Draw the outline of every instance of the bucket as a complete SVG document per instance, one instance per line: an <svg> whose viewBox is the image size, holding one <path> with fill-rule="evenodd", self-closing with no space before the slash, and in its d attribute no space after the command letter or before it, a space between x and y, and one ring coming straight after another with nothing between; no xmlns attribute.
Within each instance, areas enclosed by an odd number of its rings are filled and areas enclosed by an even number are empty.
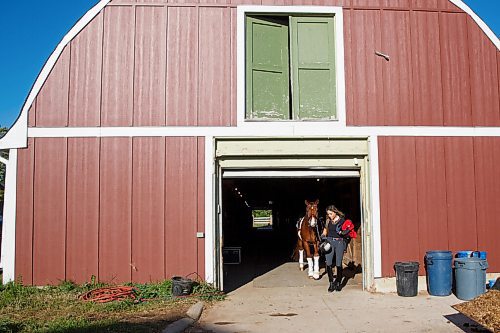
<svg viewBox="0 0 500 333"><path fill-rule="evenodd" d="M456 258L468 258L472 256L473 255L473 251L458 251L456 254Z"/></svg>
<svg viewBox="0 0 500 333"><path fill-rule="evenodd" d="M418 291L418 278L419 262L396 262L394 266L396 272L397 294L400 296L409 297L416 296Z"/></svg>
<svg viewBox="0 0 500 333"><path fill-rule="evenodd" d="M455 269L456 291L456 297L462 300L470 300L486 292L486 270L488 266L486 259L474 258L456 258L454 264Z"/></svg>
<svg viewBox="0 0 500 333"><path fill-rule="evenodd" d="M191 294L194 281L191 280L183 277L178 276L174 276L173 278L172 276L172 295L175 296L185 296Z"/></svg>
<svg viewBox="0 0 500 333"><path fill-rule="evenodd" d="M475 251L472 253L472 257L474 257L482 259L486 259L487 253L488 252L482 251Z"/></svg>
<svg viewBox="0 0 500 333"><path fill-rule="evenodd" d="M451 294L452 288L452 260L453 256L451 251L427 251L426 253L425 260L427 272L427 286L429 294L435 296L447 296Z"/></svg>

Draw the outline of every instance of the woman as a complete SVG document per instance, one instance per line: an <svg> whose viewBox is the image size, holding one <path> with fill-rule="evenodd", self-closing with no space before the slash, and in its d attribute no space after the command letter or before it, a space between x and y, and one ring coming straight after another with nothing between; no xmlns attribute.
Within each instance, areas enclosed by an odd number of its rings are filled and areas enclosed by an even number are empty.
<svg viewBox="0 0 500 333"><path fill-rule="evenodd" d="M341 290L342 273L343 269L342 264L343 256L346 246L344 235L340 232L341 227L345 220L345 215L333 205L331 205L326 208L327 218L325 228L323 229L322 236L324 238L331 244L331 251L325 255L327 268L326 266L329 282L328 292L339 291ZM336 276L335 282L333 278L333 271L332 264L335 256Z"/></svg>

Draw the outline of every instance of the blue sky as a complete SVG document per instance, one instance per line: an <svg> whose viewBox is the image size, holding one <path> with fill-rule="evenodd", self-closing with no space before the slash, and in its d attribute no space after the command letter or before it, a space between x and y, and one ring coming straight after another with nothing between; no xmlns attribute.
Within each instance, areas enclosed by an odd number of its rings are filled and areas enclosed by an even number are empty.
<svg viewBox="0 0 500 333"><path fill-rule="evenodd" d="M80 17L99 0L78 0L74 1L60 0L5 1L0 12L0 40L2 44L0 56L0 125L10 127L16 119L28 93L43 65L54 49L63 37ZM500 37L500 0L464 0L489 26Z"/></svg>

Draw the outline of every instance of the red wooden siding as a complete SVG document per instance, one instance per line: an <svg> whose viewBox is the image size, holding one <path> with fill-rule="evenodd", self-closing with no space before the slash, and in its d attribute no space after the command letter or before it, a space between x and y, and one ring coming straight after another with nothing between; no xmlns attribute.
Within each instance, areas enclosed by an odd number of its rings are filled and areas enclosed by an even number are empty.
<svg viewBox="0 0 500 333"><path fill-rule="evenodd" d="M204 202L205 194L205 162L204 158L205 154L205 138L200 136L197 140L197 155L198 160L197 179L197 200L198 204L197 209L197 232L206 232L205 227L205 200ZM197 238L197 256L198 260L197 265L197 271L200 276L203 277L205 276L205 238Z"/></svg>
<svg viewBox="0 0 500 333"><path fill-rule="evenodd" d="M42 127L60 127L67 126L68 122L68 99L69 77L70 53L70 46L66 46L44 84L37 98L36 125Z"/></svg>
<svg viewBox="0 0 500 333"><path fill-rule="evenodd" d="M47 126L235 126L237 117L236 92L236 5L244 4L344 6L344 29L347 114L347 125L499 126L500 120L498 66L498 49L468 15L446 0L171 0L142 0L138 1L113 1L68 45L38 96L36 118L30 115L30 126ZM374 54L377 50L390 56L390 62ZM61 92L69 92L69 111L67 94Z"/></svg>
<svg viewBox="0 0 500 333"><path fill-rule="evenodd" d="M33 195L33 210L34 214L33 233L33 283L37 285L56 284L65 279L66 233L66 173L67 151L67 139L61 139L45 138L36 140L36 147L34 161L35 165Z"/></svg>
<svg viewBox="0 0 500 333"><path fill-rule="evenodd" d="M498 248L498 236L500 233L500 225L498 222L498 216L500 216L500 155L496 152L500 151L500 138L474 138L475 179L476 183L476 203L477 233L478 237L477 241L479 249L488 253L488 262L490 266L489 272L495 272L499 271L500 263L500 258Z"/></svg>
<svg viewBox="0 0 500 333"><path fill-rule="evenodd" d="M67 197L67 219L66 250L66 279L81 283L89 281L92 276L98 277L98 260L99 212L99 155L100 147L98 138L68 138Z"/></svg>
<svg viewBox="0 0 500 333"><path fill-rule="evenodd" d="M28 284L53 284L65 279L81 283L90 280L93 274L102 281L115 282L144 282L161 280L176 275L184 275L195 272L203 277L205 271L204 238L196 239L196 231L204 232L205 217L204 210L205 193L204 138L148 138L87 138L29 139L29 148L19 150L16 225L16 256L15 275Z"/></svg>
<svg viewBox="0 0 500 333"><path fill-rule="evenodd" d="M484 34L470 17L468 19L468 36L470 48L469 50L470 68L471 92L472 110L473 124L476 126L500 126L500 99L498 90L499 84L499 79L498 72L493 69L496 67L496 55L500 53L491 47L492 43Z"/></svg>
<svg viewBox="0 0 500 333"><path fill-rule="evenodd" d="M164 126L166 123L165 119L166 87L165 79L166 69L166 40L167 22L166 17L167 13L166 8L160 7L137 7L136 12L136 20L137 24L135 42L135 63L143 64L143 66L136 66L134 76L134 126Z"/></svg>
<svg viewBox="0 0 500 333"><path fill-rule="evenodd" d="M198 66L198 31L197 16L198 12L196 8L186 7L168 7L167 65L167 125L175 125L192 126L197 124L198 96L197 88Z"/></svg>
<svg viewBox="0 0 500 333"><path fill-rule="evenodd" d="M443 138L380 137L379 141L380 193L382 249L382 276L394 276L393 265L395 261L410 260L419 260L422 267L425 252L431 250L479 250L494 253L498 251L498 244L492 236L498 234L498 225L492 222L499 211L498 157L493 153L500 148L500 138L473 138L467 137ZM495 272L500 269L498 258L491 258L489 271Z"/></svg>
<svg viewBox="0 0 500 333"><path fill-rule="evenodd" d="M440 13L440 38L442 49L441 55L444 115L444 124L448 126L472 126L472 120L470 94L468 41L467 30L467 15L460 13Z"/></svg>
<svg viewBox="0 0 500 333"><path fill-rule="evenodd" d="M449 248L453 251L463 250L465 248L477 248L476 227L476 217L474 169L473 142L472 138L447 138L445 145L445 156L448 214L448 226Z"/></svg>
<svg viewBox="0 0 500 333"><path fill-rule="evenodd" d="M419 254L421 255L430 250L446 250L449 248L448 235L448 220L446 194L445 148L445 138L416 138L416 174L418 182L417 195L418 227L418 235L422 235L419 239ZM424 274L425 270L422 264L420 268L420 273Z"/></svg>
<svg viewBox="0 0 500 333"><path fill-rule="evenodd" d="M102 61L103 23L103 14L99 13L87 26L71 43L71 59L69 89L69 126L100 126L101 85Z"/></svg>
<svg viewBox="0 0 500 333"><path fill-rule="evenodd" d="M347 113L347 120L353 120L348 125L362 124L369 125L383 124L384 120L382 115L384 109L383 100L382 67L384 59L380 57L375 56L374 51L381 49L381 31L380 14L378 10L353 10L350 16L351 44L346 43L345 54L351 57L352 71L346 78L352 79L352 82L347 82L346 86L350 88L350 91L346 91L346 94L352 94L352 103Z"/></svg>
<svg viewBox="0 0 500 333"><path fill-rule="evenodd" d="M165 199L165 138L133 138L133 176L132 223L132 281L139 282L161 281L165 276L165 271L164 267L165 257L164 249L165 239L164 225L165 217L164 205Z"/></svg>
<svg viewBox="0 0 500 333"><path fill-rule="evenodd" d="M237 96L235 86L236 88L237 76L237 67L236 62L237 54L236 50L237 40L237 13L236 8L231 8L231 26L230 24L231 32L231 48L230 46L231 54L231 80L230 84L231 100L231 110L230 114L231 120L230 126L237 126L237 115L234 111L237 107Z"/></svg>
<svg viewBox="0 0 500 333"><path fill-rule="evenodd" d="M419 251L419 234L417 205L416 178L415 138L408 137L402 138L383 138L379 141L384 153L380 155L380 186L381 210L382 258L395 258L395 260L382 260L384 274L394 274L393 266L395 261L405 261L418 260L420 256Z"/></svg>
<svg viewBox="0 0 500 333"><path fill-rule="evenodd" d="M28 126L30 127L34 127L36 123L36 99L35 99L29 110L28 115Z"/></svg>
<svg viewBox="0 0 500 333"><path fill-rule="evenodd" d="M33 189L35 140L30 138L28 141L28 149L18 150L18 157L17 184L16 226L15 278L21 280L24 284L31 285L33 281Z"/></svg>
<svg viewBox="0 0 500 333"><path fill-rule="evenodd" d="M411 85L412 79L411 64L412 56L411 52L410 17L408 11L383 11L381 16L382 28L382 52L391 55L391 61L383 61L383 71L382 75L384 88L384 93L385 125L410 125L414 124L413 103Z"/></svg>
<svg viewBox="0 0 500 333"><path fill-rule="evenodd" d="M121 7L110 6L104 9L104 39L102 81L102 98L101 121L101 126L131 126L133 122L133 104L134 96L133 85L134 81L133 77L134 73L134 39L135 17L134 7L127 6Z"/></svg>
<svg viewBox="0 0 500 333"><path fill-rule="evenodd" d="M415 124L424 125L443 125L443 109L442 90L435 87L442 87L441 80L441 68L439 34L439 14L435 12L433 13L413 11L411 14L412 26L417 31L411 35L411 44L414 45L412 52L412 64L413 96Z"/></svg>
<svg viewBox="0 0 500 333"><path fill-rule="evenodd" d="M170 277L174 275L186 275L197 271L197 241L196 237L197 227L197 207L196 203L198 198L197 186L198 182L196 177L198 173L197 164L197 138L168 137L166 143L166 170L165 220L165 236L168 240L165 247L166 253L166 276ZM190 177L180 177L181 174L193 176Z"/></svg>
<svg viewBox="0 0 500 333"><path fill-rule="evenodd" d="M230 66L231 59L230 46L231 29L230 20L231 13L229 8L222 10L218 8L199 8L199 23L200 27L199 44L199 70L199 102L198 125L203 126L212 126L222 124L231 124ZM205 29L205 27L210 27L210 29Z"/></svg>
<svg viewBox="0 0 500 333"><path fill-rule="evenodd" d="M132 196L132 150L130 138L101 138L100 167L100 213L99 236L99 275L101 280L108 281L131 281L131 218Z"/></svg>

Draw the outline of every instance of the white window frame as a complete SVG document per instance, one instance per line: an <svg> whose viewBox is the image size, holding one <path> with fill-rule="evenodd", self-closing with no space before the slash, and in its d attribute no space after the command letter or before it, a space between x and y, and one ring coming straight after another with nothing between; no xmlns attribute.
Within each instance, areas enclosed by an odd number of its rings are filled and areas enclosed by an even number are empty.
<svg viewBox="0 0 500 333"><path fill-rule="evenodd" d="M344 63L344 44L343 21L343 12L342 7L320 6L250 6L237 6L237 124L239 128L263 130L278 130L289 129L294 133L296 128L302 130L310 128L313 129L319 126L326 126L331 129L337 127L341 128L346 126L345 70ZM245 118L246 100L246 88L245 84L246 80L245 39L245 17L249 14L305 14L303 15L316 14L331 15L335 17L334 23L335 29L335 60L336 82L336 120L300 121L295 120L263 121L248 120Z"/></svg>

